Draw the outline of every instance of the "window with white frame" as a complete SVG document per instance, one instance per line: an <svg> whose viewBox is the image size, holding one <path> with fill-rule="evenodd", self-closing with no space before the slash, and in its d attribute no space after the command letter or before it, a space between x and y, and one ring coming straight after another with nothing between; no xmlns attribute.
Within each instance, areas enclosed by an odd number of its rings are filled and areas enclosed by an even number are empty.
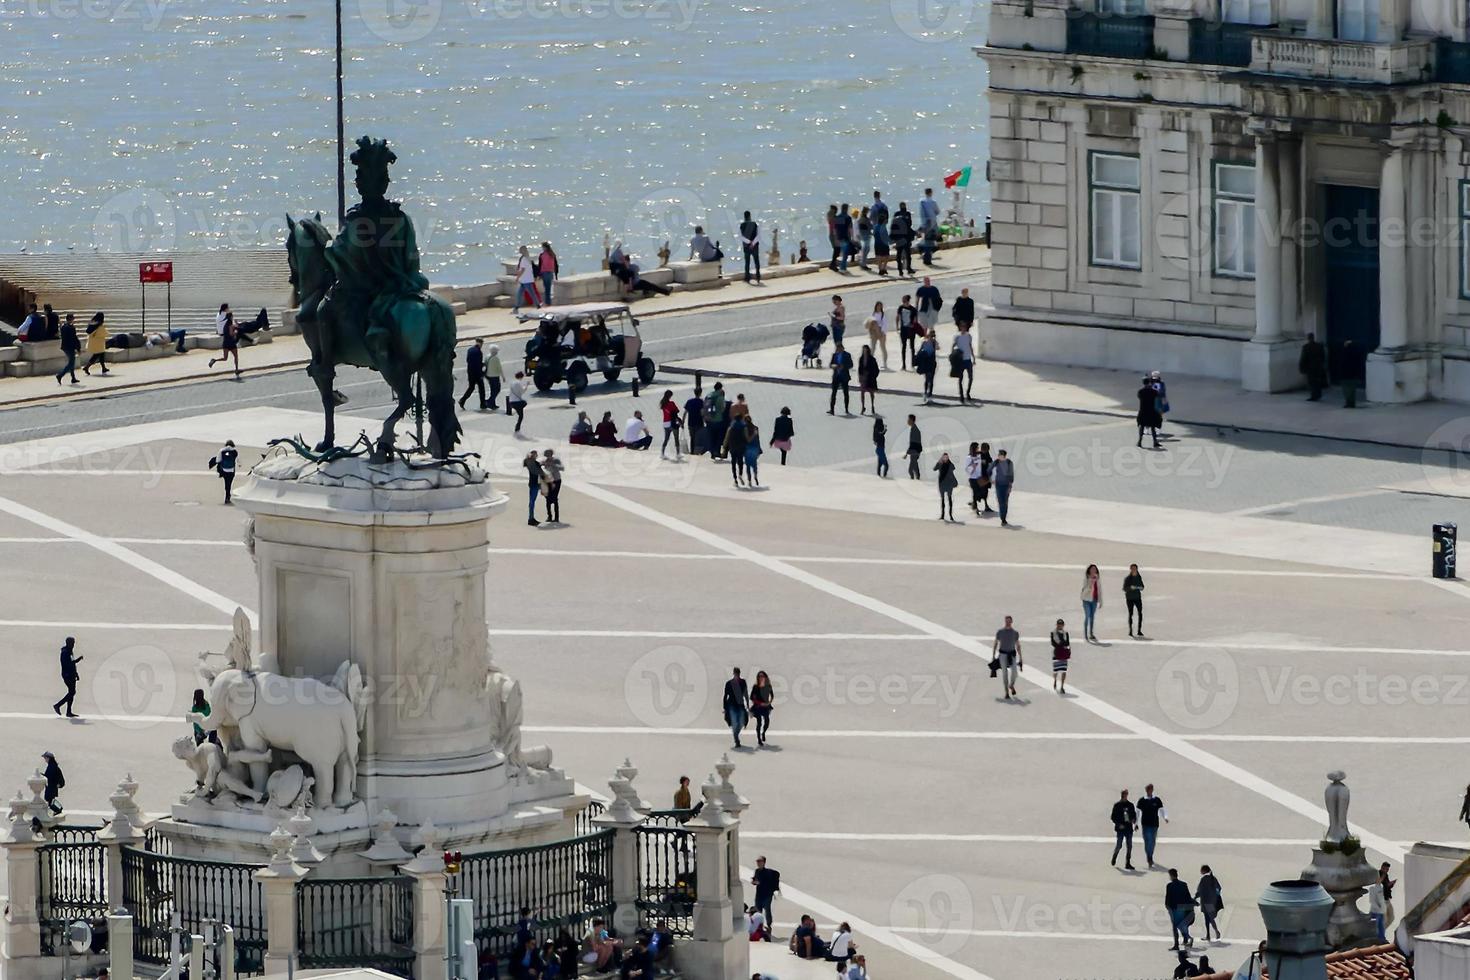
<svg viewBox="0 0 1470 980"><path fill-rule="evenodd" d="M1214 167L1214 271L1216 275L1253 279L1255 272L1255 166L1246 164L1216 163Z"/></svg>
<svg viewBox="0 0 1470 980"><path fill-rule="evenodd" d="M1380 5L1378 0L1339 0L1338 9L1338 38L1343 40L1364 41L1373 41L1378 39L1378 23L1380 15Z"/></svg>
<svg viewBox="0 0 1470 980"><path fill-rule="evenodd" d="M1271 0L1222 0L1222 17L1225 22L1230 23L1257 25L1268 25L1273 23Z"/></svg>
<svg viewBox="0 0 1470 980"><path fill-rule="evenodd" d="M1089 161L1089 181L1091 216L1091 260L1092 264L1136 269L1141 268L1141 166L1138 156L1093 152Z"/></svg>
<svg viewBox="0 0 1470 980"><path fill-rule="evenodd" d="M1461 257L1460 294L1462 298L1470 298L1470 180L1462 180L1459 185L1460 195L1460 243Z"/></svg>
<svg viewBox="0 0 1470 980"><path fill-rule="evenodd" d="M1146 13L1144 0L1096 0L1096 12L1101 15L1130 16L1142 15Z"/></svg>

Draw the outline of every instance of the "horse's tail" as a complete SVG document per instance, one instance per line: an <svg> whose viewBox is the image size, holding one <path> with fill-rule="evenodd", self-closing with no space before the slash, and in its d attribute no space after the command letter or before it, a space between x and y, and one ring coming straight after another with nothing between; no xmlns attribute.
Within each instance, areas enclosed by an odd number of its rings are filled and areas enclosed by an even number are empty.
<svg viewBox="0 0 1470 980"><path fill-rule="evenodd" d="M462 431L455 412L453 362L455 347L458 339L454 312L449 303L432 294L428 306L430 322L430 343L421 371L425 384L427 409L436 445L432 447L435 455L443 458L453 450Z"/></svg>

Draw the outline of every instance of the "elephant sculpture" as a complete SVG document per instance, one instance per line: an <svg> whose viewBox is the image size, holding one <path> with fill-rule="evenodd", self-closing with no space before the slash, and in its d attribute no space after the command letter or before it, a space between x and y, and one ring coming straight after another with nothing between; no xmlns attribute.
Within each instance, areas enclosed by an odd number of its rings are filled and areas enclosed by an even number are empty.
<svg viewBox="0 0 1470 980"><path fill-rule="evenodd" d="M238 612L229 668L217 671L201 663L200 670L209 692L210 715L191 714L189 719L207 731L221 731L223 743L249 751L250 788L263 795L268 789L269 763L255 754L271 750L292 752L310 767L314 782L314 802L317 807L344 807L353 803L360 737L369 695L359 667L344 661L330 682L311 677L291 677L245 665L249 663L249 622Z"/></svg>

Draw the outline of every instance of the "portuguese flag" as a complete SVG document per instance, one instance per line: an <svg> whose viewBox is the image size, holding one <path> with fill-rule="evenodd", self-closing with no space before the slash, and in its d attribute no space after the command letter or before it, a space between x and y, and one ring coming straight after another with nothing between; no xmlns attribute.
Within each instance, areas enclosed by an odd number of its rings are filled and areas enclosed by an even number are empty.
<svg viewBox="0 0 1470 980"><path fill-rule="evenodd" d="M948 189L952 189L956 187L967 187L971 177L971 166L966 166L959 170L949 174L943 178L944 186Z"/></svg>

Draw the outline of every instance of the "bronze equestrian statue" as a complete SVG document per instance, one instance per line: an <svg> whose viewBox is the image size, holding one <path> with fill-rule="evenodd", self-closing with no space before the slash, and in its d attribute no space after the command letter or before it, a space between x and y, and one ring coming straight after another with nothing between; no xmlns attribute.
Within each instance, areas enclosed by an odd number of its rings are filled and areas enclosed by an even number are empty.
<svg viewBox="0 0 1470 980"><path fill-rule="evenodd" d="M335 447L334 410L345 398L333 388L338 364L372 368L384 378L398 399L395 408L385 421L373 453L374 461L386 461L393 456L396 423L416 404L414 376L422 381L424 407L430 427L426 448L436 459L448 459L461 434L453 392L453 361L457 332L451 305L428 291L428 279L422 274L413 223L397 202L387 200L388 168L397 159L384 141L361 137L350 159L356 168L355 185L363 200L348 211L341 229L333 240L317 216L288 221L287 253L292 283L299 301L296 317L312 356L307 370L321 393L326 432L315 450L326 453Z"/></svg>

